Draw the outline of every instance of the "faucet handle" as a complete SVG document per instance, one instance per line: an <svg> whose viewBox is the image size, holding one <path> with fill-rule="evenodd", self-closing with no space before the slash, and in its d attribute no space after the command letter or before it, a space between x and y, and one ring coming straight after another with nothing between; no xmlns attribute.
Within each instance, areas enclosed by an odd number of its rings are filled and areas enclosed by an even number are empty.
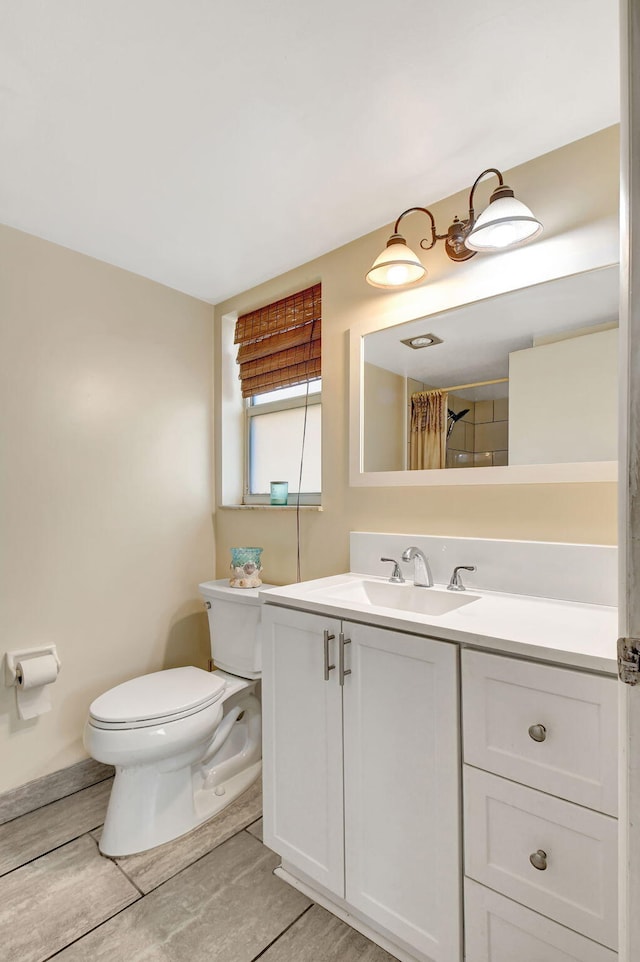
<svg viewBox="0 0 640 962"><path fill-rule="evenodd" d="M454 569L450 581L447 587L448 590L455 591L462 591L466 590L459 574L459 570L476 571L476 566L469 566L462 565L454 567Z"/></svg>
<svg viewBox="0 0 640 962"><path fill-rule="evenodd" d="M381 557L380 560L384 562L389 562L393 564L394 568L392 573L389 579L389 582L394 583L404 583L405 581L404 577L401 570L398 562L394 558Z"/></svg>

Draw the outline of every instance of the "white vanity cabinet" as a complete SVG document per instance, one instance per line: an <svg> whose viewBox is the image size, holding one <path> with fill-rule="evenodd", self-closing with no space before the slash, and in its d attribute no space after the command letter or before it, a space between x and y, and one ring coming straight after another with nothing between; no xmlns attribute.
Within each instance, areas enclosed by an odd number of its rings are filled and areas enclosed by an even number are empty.
<svg viewBox="0 0 640 962"><path fill-rule="evenodd" d="M461 925L464 901L464 962L615 962L617 914L617 682L613 676L480 650L381 625L369 625L268 602L263 608L264 835L266 844L282 856L280 875L405 962L462 962ZM464 828L464 890L461 865L462 824Z"/></svg>
<svg viewBox="0 0 640 962"><path fill-rule="evenodd" d="M462 697L464 776L466 962L607 962L616 958L617 930L617 689L616 679L477 651L462 651Z"/></svg>
<svg viewBox="0 0 640 962"><path fill-rule="evenodd" d="M381 935L379 941L400 958L454 962L461 959L460 777L457 668L458 646L414 635L267 604L263 609L264 842L281 855L286 873L365 933Z"/></svg>

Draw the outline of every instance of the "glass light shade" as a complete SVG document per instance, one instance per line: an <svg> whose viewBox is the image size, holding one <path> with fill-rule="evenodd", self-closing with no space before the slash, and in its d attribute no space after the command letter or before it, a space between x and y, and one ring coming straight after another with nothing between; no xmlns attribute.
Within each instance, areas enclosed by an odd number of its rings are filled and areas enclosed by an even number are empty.
<svg viewBox="0 0 640 962"><path fill-rule="evenodd" d="M399 235L393 235L384 251L377 257L366 276L367 282L372 286L385 289L393 289L407 287L417 284L423 280L427 272L417 255L410 249Z"/></svg>
<svg viewBox="0 0 640 962"><path fill-rule="evenodd" d="M465 241L465 247L475 251L495 251L520 245L532 239L543 231L543 227L527 206L513 197L501 197L491 202L477 219L473 228Z"/></svg>

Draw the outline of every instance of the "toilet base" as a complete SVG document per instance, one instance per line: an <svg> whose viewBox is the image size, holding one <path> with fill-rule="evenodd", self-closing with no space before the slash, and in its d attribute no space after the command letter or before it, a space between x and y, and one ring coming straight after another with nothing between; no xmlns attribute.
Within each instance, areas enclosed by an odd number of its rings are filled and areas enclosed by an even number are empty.
<svg viewBox="0 0 640 962"><path fill-rule="evenodd" d="M258 761L245 770L230 778L215 789L199 790L193 797L194 805L188 805L193 817L183 820L179 828L174 813L170 821L160 818L149 819L143 829L139 824L129 830L126 822L119 818L119 798L114 799L116 807L111 809L112 813L111 826L106 821L99 843L100 853L110 857L118 857L137 854L186 835L218 814L248 789L261 776L262 762ZM121 797L124 804L131 796L132 782L131 778L125 778ZM132 770L128 770L120 774L130 776Z"/></svg>
<svg viewBox="0 0 640 962"><path fill-rule="evenodd" d="M218 736L175 756L157 763L137 765L116 766L116 773L99 847L104 856L117 857L137 854L185 835L220 812L251 786L261 775L261 730L260 703L253 693L256 683L245 684L232 692L224 705L225 714L219 726Z"/></svg>
<svg viewBox="0 0 640 962"><path fill-rule="evenodd" d="M229 778L226 782L221 784L214 789L203 789L195 794L195 807L200 816L200 824L216 815L243 793L260 777L262 769L262 762L258 761L245 770Z"/></svg>

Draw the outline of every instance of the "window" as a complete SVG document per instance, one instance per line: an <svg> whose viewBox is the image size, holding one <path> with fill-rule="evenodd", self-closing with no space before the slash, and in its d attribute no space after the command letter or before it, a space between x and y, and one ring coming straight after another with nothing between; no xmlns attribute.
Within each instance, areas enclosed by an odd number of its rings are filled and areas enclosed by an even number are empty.
<svg viewBox="0 0 640 962"><path fill-rule="evenodd" d="M320 500L321 482L321 289L319 284L253 312L239 317L235 328L235 344L240 344L237 359L245 407L245 470L243 497L244 503L269 503L270 481L288 481L290 503L317 504Z"/></svg>

